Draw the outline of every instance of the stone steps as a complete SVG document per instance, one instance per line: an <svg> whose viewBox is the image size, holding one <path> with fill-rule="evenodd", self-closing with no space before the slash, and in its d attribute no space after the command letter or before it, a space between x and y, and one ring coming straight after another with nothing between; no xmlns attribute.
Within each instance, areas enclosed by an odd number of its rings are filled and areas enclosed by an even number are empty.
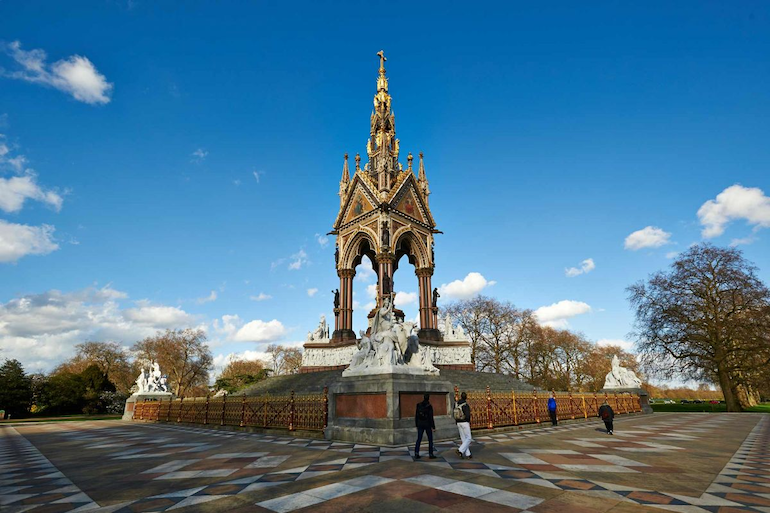
<svg viewBox="0 0 770 513"><path fill-rule="evenodd" d="M322 393L324 387L329 385L341 378L342 370L333 370L310 373L270 377L241 391L234 394L251 396L269 393L275 395L288 395L292 390L298 394L309 394ZM485 390L488 385L492 391L533 391L533 386L507 375L449 369L443 369L440 374L442 378L457 386L462 391L472 390L477 391Z"/></svg>

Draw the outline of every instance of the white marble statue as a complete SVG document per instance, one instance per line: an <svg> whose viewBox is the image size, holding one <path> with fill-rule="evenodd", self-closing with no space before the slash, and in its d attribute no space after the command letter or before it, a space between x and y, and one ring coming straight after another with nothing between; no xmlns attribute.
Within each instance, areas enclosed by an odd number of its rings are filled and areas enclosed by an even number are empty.
<svg viewBox="0 0 770 513"><path fill-rule="evenodd" d="M604 387L605 389L622 388L641 388L641 380L636 376L634 372L621 366L617 355L613 355L611 363L612 367L611 371L606 376Z"/></svg>
<svg viewBox="0 0 770 513"><path fill-rule="evenodd" d="M438 369L433 366L430 355L425 349L420 347L418 337L412 333L414 329L414 323L405 323L395 318L391 298L386 297L374 317L369 337L364 332L360 332L361 338L357 345L357 350L352 357L349 367L343 372L343 376L388 373L431 374L438 374Z"/></svg>
<svg viewBox="0 0 770 513"><path fill-rule="evenodd" d="M136 386L136 390L133 395L148 394L168 394L169 392L166 377L162 375L159 364L157 362L153 362L150 369L146 371L143 367L135 382Z"/></svg>
<svg viewBox="0 0 770 513"><path fill-rule="evenodd" d="M452 319L449 314L446 314L445 318L439 325L439 329L442 333L445 341L468 341L467 337L461 325L454 326Z"/></svg>
<svg viewBox="0 0 770 513"><path fill-rule="evenodd" d="M329 342L329 335L328 326L324 315L321 315L319 324L315 330L310 333L309 331L306 339L306 343L324 343Z"/></svg>

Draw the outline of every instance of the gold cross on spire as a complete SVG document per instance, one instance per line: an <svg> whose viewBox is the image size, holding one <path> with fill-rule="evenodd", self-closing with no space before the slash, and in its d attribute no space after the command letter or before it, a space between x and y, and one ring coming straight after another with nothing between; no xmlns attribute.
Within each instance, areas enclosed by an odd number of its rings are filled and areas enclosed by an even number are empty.
<svg viewBox="0 0 770 513"><path fill-rule="evenodd" d="M380 50L377 54L380 58L380 67L379 71L384 74L385 70L384 64L387 59L384 54L384 50Z"/></svg>

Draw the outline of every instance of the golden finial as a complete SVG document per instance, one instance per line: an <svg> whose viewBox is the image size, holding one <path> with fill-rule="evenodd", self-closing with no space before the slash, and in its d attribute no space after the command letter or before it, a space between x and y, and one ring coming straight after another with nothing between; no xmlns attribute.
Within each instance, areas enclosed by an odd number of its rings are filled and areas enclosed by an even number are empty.
<svg viewBox="0 0 770 513"><path fill-rule="evenodd" d="M361 159L360 154L357 153L355 158L356 166L356 171L360 171L360 161Z"/></svg>
<svg viewBox="0 0 770 513"><path fill-rule="evenodd" d="M380 61L380 66L379 71L382 75L383 74L385 73L385 69L384 64L387 59L384 54L384 50L380 50L377 54L378 57L379 55Z"/></svg>
<svg viewBox="0 0 770 513"><path fill-rule="evenodd" d="M407 161L408 159L408 171L411 172L412 172L412 165L413 157L410 151L408 154Z"/></svg>
<svg viewBox="0 0 770 513"><path fill-rule="evenodd" d="M344 163L343 167L342 182L346 184L349 180L348 159L348 153L344 153Z"/></svg>

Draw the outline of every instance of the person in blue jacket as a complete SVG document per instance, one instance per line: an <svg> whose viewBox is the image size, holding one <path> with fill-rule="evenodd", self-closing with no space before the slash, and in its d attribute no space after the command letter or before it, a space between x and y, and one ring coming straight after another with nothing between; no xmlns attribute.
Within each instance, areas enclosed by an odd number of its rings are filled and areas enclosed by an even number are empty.
<svg viewBox="0 0 770 513"><path fill-rule="evenodd" d="M552 424L552 425L556 426L558 422L557 417L557 405L555 395L555 391L552 391L551 396L548 400L547 407L548 411Z"/></svg>

